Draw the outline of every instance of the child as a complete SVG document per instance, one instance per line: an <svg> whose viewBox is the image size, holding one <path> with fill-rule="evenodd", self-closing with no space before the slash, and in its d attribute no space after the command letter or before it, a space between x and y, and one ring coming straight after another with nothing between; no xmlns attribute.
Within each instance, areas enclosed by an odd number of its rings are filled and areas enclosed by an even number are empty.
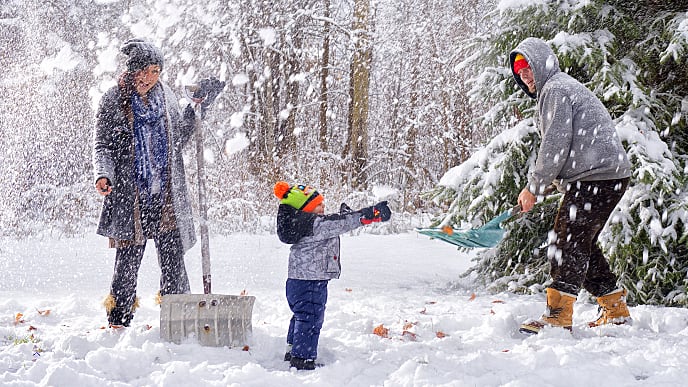
<svg viewBox="0 0 688 387"><path fill-rule="evenodd" d="M313 370L316 366L317 348L320 331L324 321L324 315L327 298L327 284L330 279L339 278L341 270L340 257L340 235L373 222L388 221L391 217L391 211L385 201L353 212L346 204L342 204L339 214L324 215L323 196L310 186L300 185L291 186L283 180L275 184L274 193L281 201L277 217L277 234L282 242L292 244L289 258L288 277L286 284L286 297L293 314L290 323L287 338L288 349L284 359L298 370Z"/></svg>

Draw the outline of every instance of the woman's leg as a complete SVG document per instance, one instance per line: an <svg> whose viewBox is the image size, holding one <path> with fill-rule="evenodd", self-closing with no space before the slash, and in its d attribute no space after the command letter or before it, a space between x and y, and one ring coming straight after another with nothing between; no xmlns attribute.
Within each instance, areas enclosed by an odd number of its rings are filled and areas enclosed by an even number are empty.
<svg viewBox="0 0 688 387"><path fill-rule="evenodd" d="M159 235L154 238L156 244L158 255L158 262L161 269L160 286L160 295L163 296L167 294L181 294L190 292L190 287L187 273L185 267L184 256L184 252L180 236L177 230L176 230Z"/></svg>
<svg viewBox="0 0 688 387"><path fill-rule="evenodd" d="M111 286L110 294L114 302L110 305L106 306L109 324L117 326L128 326L133 317L134 307L136 299L136 290L138 274L146 244L138 246L132 244L131 246L118 248L116 252L114 271Z"/></svg>

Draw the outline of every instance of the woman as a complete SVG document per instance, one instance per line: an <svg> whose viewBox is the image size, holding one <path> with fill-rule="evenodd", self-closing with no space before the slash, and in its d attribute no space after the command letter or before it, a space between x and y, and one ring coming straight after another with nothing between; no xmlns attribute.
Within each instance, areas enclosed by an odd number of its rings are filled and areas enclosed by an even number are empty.
<svg viewBox="0 0 688 387"><path fill-rule="evenodd" d="M155 45L140 39L132 39L123 44L121 52L127 56L126 70L121 76L118 83L103 95L97 114L94 141L94 169L96 190L105 197L97 233L110 238L110 246L116 248L114 271L110 292L104 303L110 327L128 327L137 305L136 291L137 277L147 240L153 239L157 248L159 265L161 269L160 296L167 294L188 293L190 288L184 262L184 254L196 241L182 158L182 149L192 135L195 116L190 106L182 114L175 96L171 89L159 79L164 63L162 52ZM203 105L207 108L225 84L216 80L204 80L206 98Z"/></svg>

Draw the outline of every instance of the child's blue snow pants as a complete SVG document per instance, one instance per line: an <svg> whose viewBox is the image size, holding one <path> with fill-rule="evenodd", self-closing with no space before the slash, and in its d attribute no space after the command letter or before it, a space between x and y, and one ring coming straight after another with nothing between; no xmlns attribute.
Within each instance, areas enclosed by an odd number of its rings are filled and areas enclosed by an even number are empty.
<svg viewBox="0 0 688 387"><path fill-rule="evenodd" d="M316 360L317 356L317 349L320 333L324 320L324 316L328 293L327 290L328 280L308 280L288 279L286 283L286 294L287 300L293 315L290 321L289 329L287 337L287 343L292 345L291 353L293 357Z"/></svg>

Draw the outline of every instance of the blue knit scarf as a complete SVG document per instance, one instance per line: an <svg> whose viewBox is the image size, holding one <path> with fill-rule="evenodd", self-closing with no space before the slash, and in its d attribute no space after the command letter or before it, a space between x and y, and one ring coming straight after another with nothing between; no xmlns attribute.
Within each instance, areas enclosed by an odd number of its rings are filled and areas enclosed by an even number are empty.
<svg viewBox="0 0 688 387"><path fill-rule="evenodd" d="M168 140L165 122L165 107L162 87L158 84L148 92L148 106L136 92L132 93L132 110L134 118L135 146L135 175L137 186L144 202L154 194L161 194L161 198L165 196L165 189L168 178Z"/></svg>

